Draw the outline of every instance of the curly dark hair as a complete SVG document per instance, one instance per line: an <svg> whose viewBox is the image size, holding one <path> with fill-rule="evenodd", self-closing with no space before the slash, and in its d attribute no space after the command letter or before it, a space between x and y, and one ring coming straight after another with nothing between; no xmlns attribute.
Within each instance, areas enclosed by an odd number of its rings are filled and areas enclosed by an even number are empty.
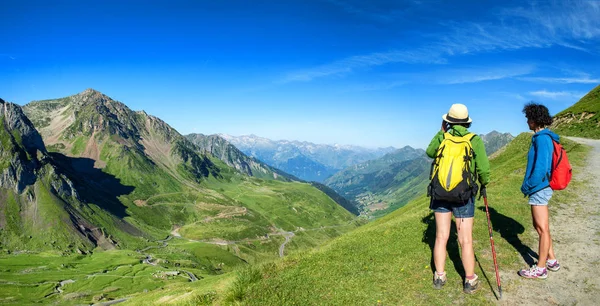
<svg viewBox="0 0 600 306"><path fill-rule="evenodd" d="M527 119L531 119L534 123L541 127L551 126L553 119L550 115L548 108L544 105L533 102L530 102L524 106L522 111L525 115Z"/></svg>

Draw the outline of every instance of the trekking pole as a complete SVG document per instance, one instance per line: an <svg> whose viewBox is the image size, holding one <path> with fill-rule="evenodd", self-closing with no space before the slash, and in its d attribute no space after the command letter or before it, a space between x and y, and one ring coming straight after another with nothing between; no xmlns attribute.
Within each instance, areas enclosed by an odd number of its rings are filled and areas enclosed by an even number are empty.
<svg viewBox="0 0 600 306"><path fill-rule="evenodd" d="M493 255L493 259L494 263L496 277L499 294L499 299L503 298L502 297L502 292L499 274L497 262L495 249L494 242L492 234L492 230L490 218L488 205L487 196L484 196L484 200L486 211L488 225L490 240Z"/></svg>

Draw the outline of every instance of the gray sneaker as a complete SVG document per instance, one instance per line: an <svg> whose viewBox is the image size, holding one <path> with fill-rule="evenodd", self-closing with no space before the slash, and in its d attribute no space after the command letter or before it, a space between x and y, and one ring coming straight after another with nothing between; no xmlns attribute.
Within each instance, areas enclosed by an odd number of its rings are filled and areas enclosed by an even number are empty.
<svg viewBox="0 0 600 306"><path fill-rule="evenodd" d="M436 272L434 272L433 283L434 290L435 289L442 289L442 288L445 284L447 279L445 271L441 276Z"/></svg>
<svg viewBox="0 0 600 306"><path fill-rule="evenodd" d="M474 277L475 275L474 279L470 280L466 280L464 284L463 292L467 294L471 294L477 291L480 287L480 283L478 279L478 277L475 273Z"/></svg>
<svg viewBox="0 0 600 306"><path fill-rule="evenodd" d="M553 272L557 272L561 267L558 261L557 261L553 264L549 264L547 263L546 265L547 269Z"/></svg>

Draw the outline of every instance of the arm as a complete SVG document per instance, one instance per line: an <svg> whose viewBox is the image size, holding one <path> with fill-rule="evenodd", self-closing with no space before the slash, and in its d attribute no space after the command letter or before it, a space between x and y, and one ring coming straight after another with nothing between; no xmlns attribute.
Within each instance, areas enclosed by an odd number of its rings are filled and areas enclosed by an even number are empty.
<svg viewBox="0 0 600 306"><path fill-rule="evenodd" d="M431 141L429 145L426 150L426 154L431 158L435 158L438 149L443 139L444 131L440 130L434 137Z"/></svg>
<svg viewBox="0 0 600 306"><path fill-rule="evenodd" d="M552 163L552 156L553 146L551 138L542 135L535 137L533 144L535 150L535 154L533 168L531 174L526 181L526 185L531 187L540 185L545 183L549 184L548 176L550 172Z"/></svg>
<svg viewBox="0 0 600 306"><path fill-rule="evenodd" d="M490 181L490 166L483 141L479 136L475 136L471 141L475 155L475 161L476 169L479 179L480 184L483 186L487 185Z"/></svg>

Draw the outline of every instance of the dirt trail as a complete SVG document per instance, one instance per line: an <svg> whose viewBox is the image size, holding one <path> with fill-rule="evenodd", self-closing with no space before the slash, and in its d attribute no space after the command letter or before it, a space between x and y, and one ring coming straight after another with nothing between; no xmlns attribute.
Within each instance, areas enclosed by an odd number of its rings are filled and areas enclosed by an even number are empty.
<svg viewBox="0 0 600 306"><path fill-rule="evenodd" d="M592 151L588 157L586 167L580 168L574 174L573 181L583 181L586 185L581 195L571 203L550 205L551 219L550 223L554 249L557 257L561 264L561 269L557 272L550 272L546 280L517 279L516 271L502 271L503 279L508 281L509 288L504 287L503 298L500 305L600 305L600 278L598 274L600 266L600 186L600 140L593 140L577 138L569 138L573 140L593 147ZM537 244L531 248L537 250Z"/></svg>

